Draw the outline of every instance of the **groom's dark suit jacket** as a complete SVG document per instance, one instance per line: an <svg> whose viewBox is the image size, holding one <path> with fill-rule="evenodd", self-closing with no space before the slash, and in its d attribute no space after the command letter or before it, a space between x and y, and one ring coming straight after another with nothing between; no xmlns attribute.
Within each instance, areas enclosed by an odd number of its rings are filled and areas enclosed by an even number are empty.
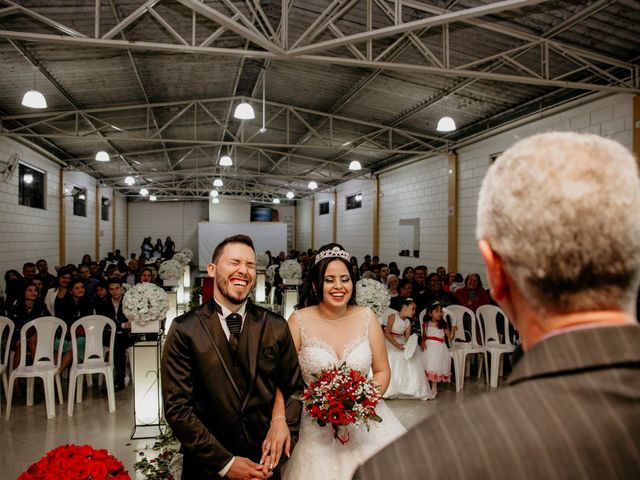
<svg viewBox="0 0 640 480"><path fill-rule="evenodd" d="M164 349L161 370L165 417L181 444L184 455L183 478L190 480L219 478L218 472L235 456L247 457L256 462L260 460L262 443L269 428L276 388L280 388L285 397L287 420L294 444L297 439L302 406L300 402L289 397L293 394L301 395L303 384L295 346L285 320L272 312L247 302L245 319L235 354L231 348L219 320L214 300L173 320Z"/></svg>

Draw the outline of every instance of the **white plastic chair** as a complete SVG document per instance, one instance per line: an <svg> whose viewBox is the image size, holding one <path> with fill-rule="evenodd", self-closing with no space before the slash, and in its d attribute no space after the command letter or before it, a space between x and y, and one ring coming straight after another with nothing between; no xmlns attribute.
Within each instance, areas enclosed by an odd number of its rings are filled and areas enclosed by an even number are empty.
<svg viewBox="0 0 640 480"><path fill-rule="evenodd" d="M14 325L13 321L6 317L0 315L0 375L2 378L3 389L5 398L8 398L8 376L7 376L9 361L9 356L11 348L11 343L14 330ZM6 343L1 342L8 330L8 335L6 338Z"/></svg>
<svg viewBox="0 0 640 480"><path fill-rule="evenodd" d="M63 404L62 390L59 372L59 367L62 356L64 339L67 331L67 327L64 321L56 317L50 316L44 316L28 322L21 328L20 341L24 347L20 349L20 361L18 367L11 372L9 380L9 390L7 396L7 402L6 419L9 421L14 382L16 378L27 378L27 406L33 406L33 397L34 381L37 376L43 379L47 417L52 419L55 415L55 384L57 388L60 404ZM37 341L36 350L32 365L26 366L27 340L26 335L30 328L35 328L37 335ZM54 358L54 341L60 331L57 358Z"/></svg>
<svg viewBox="0 0 640 480"><path fill-rule="evenodd" d="M482 361L486 362L486 351L483 345L482 338L482 332L480 332L480 340L478 336L477 321L476 316L473 311L466 307L458 305L451 305L446 307L445 314L450 318L452 326L458 327L450 347L449 352L453 360L456 383L456 392L459 392L464 386L467 356L470 355L479 354L480 358L478 378L481 376ZM470 316L470 332L464 330L464 318L465 314ZM466 339L465 333L470 333L470 341Z"/></svg>
<svg viewBox="0 0 640 480"><path fill-rule="evenodd" d="M504 311L498 307L493 305L485 305L477 308L477 313L483 333L484 343L484 347L491 357L490 374L490 386L497 389L500 363L503 354L510 354L517 348L511 342L509 332L509 321ZM504 334L501 339L497 327L497 316L498 312L502 315L504 320Z"/></svg>
<svg viewBox="0 0 640 480"><path fill-rule="evenodd" d="M106 326L110 327L109 351L113 353L116 328L115 323L107 317L99 315L90 315L81 318L74 322L70 329L71 333L73 353L73 360L69 377L69 387L67 412L69 417L73 415L74 397L77 397L77 403L82 403L82 376L96 373L105 375L109 408L109 412L115 411L115 396L113 372L113 355L109 355L109 360L105 361L105 350L103 346L103 333ZM77 342L77 331L78 327L83 327L85 334L85 345L84 360L80 363Z"/></svg>

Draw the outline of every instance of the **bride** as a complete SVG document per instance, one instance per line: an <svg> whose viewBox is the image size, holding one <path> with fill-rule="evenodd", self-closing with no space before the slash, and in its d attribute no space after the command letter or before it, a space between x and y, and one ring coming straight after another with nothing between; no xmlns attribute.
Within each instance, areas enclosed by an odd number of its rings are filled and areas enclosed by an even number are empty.
<svg viewBox="0 0 640 480"><path fill-rule="evenodd" d="M374 380L384 393L390 381L390 372L383 333L376 316L370 309L355 305L355 286L349 264L349 255L339 244L329 244L321 248L307 280L311 282L313 294L309 302L311 306L294 312L289 319L289 327L296 346L305 383L309 384L315 380L313 375L346 362L347 366L366 375L372 370ZM329 426L321 427L303 410L298 443L290 458L283 468L283 479L298 480L349 480L357 466L393 440L407 431L381 399L375 410L382 419L381 423L372 422L371 427L348 425L350 440L344 445L334 438L333 429ZM277 465L280 452L288 453L290 439L283 442L271 429L264 443L264 458L268 463L272 458ZM282 396L278 394L272 417L272 423L285 414Z"/></svg>

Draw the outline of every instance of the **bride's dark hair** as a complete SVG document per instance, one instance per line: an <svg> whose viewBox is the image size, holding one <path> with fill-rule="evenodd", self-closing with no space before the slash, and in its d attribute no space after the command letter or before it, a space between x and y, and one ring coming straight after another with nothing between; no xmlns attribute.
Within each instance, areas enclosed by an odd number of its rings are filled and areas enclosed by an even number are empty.
<svg viewBox="0 0 640 480"><path fill-rule="evenodd" d="M313 265L307 277L303 286L303 293L300 303L300 307L316 305L320 303L323 299L323 281L328 264L335 260L341 261L346 267L352 283L352 293L347 305L355 305L356 289L356 283L350 263L346 258L331 256L322 259ZM323 251L330 250L336 247L344 252L342 245L335 243L329 243L320 248L317 255L321 254Z"/></svg>

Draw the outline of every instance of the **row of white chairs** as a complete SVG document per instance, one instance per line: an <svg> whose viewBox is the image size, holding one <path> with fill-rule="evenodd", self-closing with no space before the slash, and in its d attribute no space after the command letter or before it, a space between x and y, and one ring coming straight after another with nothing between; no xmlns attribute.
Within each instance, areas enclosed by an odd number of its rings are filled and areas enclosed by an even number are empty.
<svg viewBox="0 0 640 480"><path fill-rule="evenodd" d="M27 406L33 405L33 391L35 377L43 380L47 418L55 417L55 389L57 389L60 405L64 403L63 399L59 365L62 357L62 347L67 331L67 327L64 321L54 316L46 316L27 322L20 331L21 348L19 365L8 376L11 338L14 330L14 323L6 317L0 317L0 372L7 401L6 412L6 420L10 418L14 382L18 378L27 378ZM67 414L72 417L74 401L82 403L82 383L84 375L101 374L105 376L108 399L109 412L115 411L115 394L113 372L113 355L109 354L107 359L106 352L113 352L115 339L115 323L107 317L99 315L89 315L75 321L70 328L73 360L70 369ZM27 365L27 334L31 327L35 329L37 337L36 349L32 364ZM84 359L79 358L77 335L79 327L84 329L85 344ZM103 345L103 332L108 325L110 329L110 337L108 351ZM59 338L59 347L56 355L54 348L55 338ZM7 330L8 334L6 343L1 343Z"/></svg>
<svg viewBox="0 0 640 480"><path fill-rule="evenodd" d="M517 346L511 341L509 330L509 321L505 312L499 307L492 305L485 305L478 308L475 314L468 308L458 305L447 306L445 312L452 324L458 327L449 350L453 361L456 380L456 393L463 389L467 356L476 354L480 356L479 369L484 365L487 382L492 388L497 388L501 361L504 355L512 353ZM499 313L503 319L503 335L498 334L498 317ZM464 329L464 317L469 316L470 331ZM477 375L480 376L481 369Z"/></svg>

